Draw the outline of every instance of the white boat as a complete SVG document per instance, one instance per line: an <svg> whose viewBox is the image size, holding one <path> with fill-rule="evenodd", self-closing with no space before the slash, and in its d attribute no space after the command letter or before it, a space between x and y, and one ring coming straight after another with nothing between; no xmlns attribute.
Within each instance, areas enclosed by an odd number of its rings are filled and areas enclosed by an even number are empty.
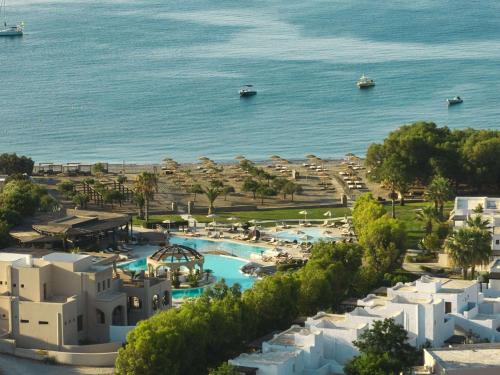
<svg viewBox="0 0 500 375"><path fill-rule="evenodd" d="M464 101L459 97L461 96L456 96L456 97L449 99L447 99L448 106L449 105L453 105L462 103Z"/></svg>
<svg viewBox="0 0 500 375"><path fill-rule="evenodd" d="M239 95L243 97L256 95L257 93L257 92L253 87L252 85L244 85L239 91Z"/></svg>
<svg viewBox="0 0 500 375"><path fill-rule="evenodd" d="M375 86L375 83L373 79L371 79L363 74L362 75L357 82L357 84L358 88L362 89L363 88L367 88Z"/></svg>
<svg viewBox="0 0 500 375"><path fill-rule="evenodd" d="M6 15L6 0L0 0L1 1L0 6L0 17L3 16L3 24L0 28L0 37L7 37L22 36L23 34L23 30L24 26L23 23L18 24L14 25L9 25L7 24Z"/></svg>

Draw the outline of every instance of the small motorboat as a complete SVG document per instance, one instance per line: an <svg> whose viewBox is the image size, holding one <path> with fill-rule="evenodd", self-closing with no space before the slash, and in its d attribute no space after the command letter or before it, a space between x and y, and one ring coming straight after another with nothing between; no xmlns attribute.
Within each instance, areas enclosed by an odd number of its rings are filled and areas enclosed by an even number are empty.
<svg viewBox="0 0 500 375"><path fill-rule="evenodd" d="M253 87L252 85L245 85L239 90L239 94L242 98L243 97L253 96L257 94L257 92Z"/></svg>
<svg viewBox="0 0 500 375"><path fill-rule="evenodd" d="M375 81L372 79L371 79L363 74L362 75L357 82L357 84L358 88L362 89L365 88L369 88L375 86Z"/></svg>
<svg viewBox="0 0 500 375"><path fill-rule="evenodd" d="M463 100L459 97L461 96L454 96L456 97L449 99L451 98L447 99L447 102L449 106L452 105L459 104L463 102Z"/></svg>

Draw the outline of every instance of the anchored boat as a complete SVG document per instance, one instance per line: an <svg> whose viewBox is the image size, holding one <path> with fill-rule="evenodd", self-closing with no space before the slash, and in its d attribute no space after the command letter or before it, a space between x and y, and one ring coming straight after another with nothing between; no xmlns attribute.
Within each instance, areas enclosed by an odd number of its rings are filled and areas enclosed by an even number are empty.
<svg viewBox="0 0 500 375"><path fill-rule="evenodd" d="M0 7L0 17L3 18L3 25L0 26L0 37L7 37L22 36L23 34L23 30L24 26L23 23L14 25L9 25L7 24L6 13L6 0L1 0Z"/></svg>
<svg viewBox="0 0 500 375"><path fill-rule="evenodd" d="M367 88L375 86L375 81L372 79L371 79L363 74L357 82L357 84L358 88L362 89L363 88Z"/></svg>
<svg viewBox="0 0 500 375"><path fill-rule="evenodd" d="M257 94L257 92L253 87L252 85L244 85L239 91L239 95L242 97L252 96Z"/></svg>
<svg viewBox="0 0 500 375"><path fill-rule="evenodd" d="M452 105L459 104L463 102L463 101L459 96L455 96L457 97L447 99L447 102L449 106Z"/></svg>

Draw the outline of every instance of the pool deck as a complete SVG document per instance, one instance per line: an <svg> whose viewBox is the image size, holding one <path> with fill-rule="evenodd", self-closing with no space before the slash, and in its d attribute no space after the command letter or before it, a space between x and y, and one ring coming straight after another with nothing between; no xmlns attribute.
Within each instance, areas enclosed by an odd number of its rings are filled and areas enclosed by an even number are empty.
<svg viewBox="0 0 500 375"><path fill-rule="evenodd" d="M292 258L305 259L307 255L300 251L301 249L300 245L289 243L280 244L268 242L260 240L256 241L246 241L237 239L226 234L221 238L214 238L207 235L200 234L199 236L186 235L182 232L173 232L172 236L185 238L188 239L196 239L205 240L213 242L231 242L236 244L259 247L263 248L263 251L272 250L278 247L287 252ZM342 235L342 229L338 228L327 228L319 226L312 226L308 227L300 226L292 226L288 228L281 231L292 231L297 230L306 232L311 229L316 230L328 230L332 239L339 239ZM242 260L246 262L253 262L263 266L276 265L275 261L266 262L261 259L254 258L250 259L242 258L230 255L224 251L210 251L206 253L219 255ZM146 233L160 233L155 229L150 229L140 228L139 230L135 229L137 232ZM263 233L264 237L268 236L273 237L274 232L267 231ZM203 233L202 229L197 233ZM296 237L300 237L298 233ZM157 241L155 242L159 243L162 241ZM135 254L132 250L132 254L139 255Z"/></svg>

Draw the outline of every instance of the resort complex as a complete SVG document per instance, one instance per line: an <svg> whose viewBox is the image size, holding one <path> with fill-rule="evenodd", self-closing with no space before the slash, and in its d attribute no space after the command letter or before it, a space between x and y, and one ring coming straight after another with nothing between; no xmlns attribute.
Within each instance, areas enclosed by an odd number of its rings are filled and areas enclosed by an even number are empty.
<svg viewBox="0 0 500 375"><path fill-rule="evenodd" d="M220 163L203 156L196 163L181 164L168 157L156 166L98 163L38 163L16 155L0 155L0 173L5 173L0 190L0 361L32 359L63 365L101 367L103 371L125 374L212 375L370 375L427 374L494 373L500 366L497 354L500 337L500 199L495 197L500 178L464 147L484 133L451 131L431 123L415 123L391 133L383 143L370 146L365 159L349 154L339 161L308 154L304 160L289 160L274 154L269 161L254 162L239 154L234 163ZM474 176L459 175L444 168L456 158L448 144L455 144ZM414 151L407 138L425 144L426 156Z"/></svg>
<svg viewBox="0 0 500 375"><path fill-rule="evenodd" d="M358 307L348 313L340 315L321 312L307 319L303 327L295 326L274 336L271 340L263 342L261 350L255 353L241 355L229 361L243 371L250 369L257 375L308 374L341 374L345 364L360 353L353 343L378 320L393 319L396 324L403 326L408 333L408 342L411 346L440 348L451 342L456 333L472 336L492 342L498 342L500 338L500 289L494 279L488 284L480 285L477 281L442 279L423 276L414 282L406 284L400 284L388 289L385 296L370 295L357 301ZM427 350L425 365L428 371L432 368L438 369L437 365L429 363L427 356L436 357L441 349ZM500 366L498 359L490 358L490 362L497 371ZM490 346L484 344L483 349L498 350L498 344ZM424 372L428 374L440 374L447 372ZM451 350L461 351L460 347Z"/></svg>

